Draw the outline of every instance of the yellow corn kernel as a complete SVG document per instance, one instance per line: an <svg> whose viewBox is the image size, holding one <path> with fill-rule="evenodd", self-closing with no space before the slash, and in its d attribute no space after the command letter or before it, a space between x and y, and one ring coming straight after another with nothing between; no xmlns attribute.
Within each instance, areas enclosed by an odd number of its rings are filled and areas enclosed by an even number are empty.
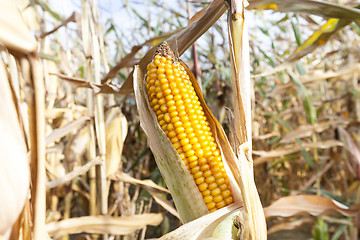
<svg viewBox="0 0 360 240"><path fill-rule="evenodd" d="M213 197L210 195L205 197L204 196L204 201L207 205L207 203L211 203L213 201Z"/></svg>
<svg viewBox="0 0 360 240"><path fill-rule="evenodd" d="M233 200L228 178L224 169L219 148L218 148L198 97L190 80L190 78L184 67L171 55L171 49L159 48L153 60L147 67L146 85L149 98L150 106L157 116L159 124L177 151L193 178L204 198L204 202L207 206L210 212L214 211L232 203Z"/></svg>

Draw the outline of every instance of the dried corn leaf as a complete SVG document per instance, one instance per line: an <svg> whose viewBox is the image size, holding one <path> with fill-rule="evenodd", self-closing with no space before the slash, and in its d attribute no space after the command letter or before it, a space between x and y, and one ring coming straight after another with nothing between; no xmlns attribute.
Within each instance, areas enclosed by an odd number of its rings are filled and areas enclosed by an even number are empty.
<svg viewBox="0 0 360 240"><path fill-rule="evenodd" d="M153 191L149 189L147 189L147 190L159 205L160 205L170 213L177 218L180 219L180 217L178 213L171 202L162 196L164 194L161 194L158 192Z"/></svg>
<svg viewBox="0 0 360 240"><path fill-rule="evenodd" d="M146 227L146 225L157 226L162 222L163 218L162 214L156 214L150 213L148 214L144 214L129 216L112 217L108 216L89 216L76 218L72 218L64 220L58 222L48 223L45 228L48 233L52 236L59 236L67 234L74 234L83 232L101 234L125 235L130 234L142 228Z"/></svg>
<svg viewBox="0 0 360 240"><path fill-rule="evenodd" d="M84 174L89 171L90 168L96 165L98 165L102 164L102 161L99 159L95 159L78 168L68 173L62 177L54 180L47 183L47 188L51 189L63 184L64 184L74 179L79 176Z"/></svg>
<svg viewBox="0 0 360 240"><path fill-rule="evenodd" d="M90 120L91 119L87 116L83 116L71 122L70 122L63 127L59 129L56 129L46 137L46 144L48 144L54 141L63 137L70 132L77 128L78 128L84 124L85 122Z"/></svg>
<svg viewBox="0 0 360 240"><path fill-rule="evenodd" d="M225 3L221 0L213 0L206 8L206 10L202 17L194 21L189 25L185 28L179 32L175 34L169 39L167 41L170 47L180 56L201 36L221 17L226 10ZM155 51L156 46L149 50L145 56L140 60L138 64L143 76L146 72L146 67L151 61ZM122 86L120 93L128 94L133 92L133 73L132 71Z"/></svg>
<svg viewBox="0 0 360 240"><path fill-rule="evenodd" d="M360 212L360 204L355 204L350 208L332 199L325 197L321 196L307 195L300 195L296 196L289 196L281 198L269 206L264 209L266 217L276 217L274 216L288 217L301 214L309 214L314 216L318 216L322 214L330 214L339 213L345 216L354 216Z"/></svg>
<svg viewBox="0 0 360 240"><path fill-rule="evenodd" d="M88 88L93 90L95 94L101 93L110 94L127 94L115 83L111 82L103 84L98 84L91 82L89 82L83 79L74 77L70 77L62 74L53 74L55 75L62 79L67 81L71 83L74 87L79 88L83 87L84 88Z"/></svg>
<svg viewBox="0 0 360 240"><path fill-rule="evenodd" d="M328 71L324 72L320 71L315 71L311 73L299 76L299 80L302 84L306 85L307 84L314 84L321 81L329 79L345 79L345 80L350 78L355 74L359 74L360 72L360 65L359 63L355 63L350 65L345 66L338 71L334 72L335 71ZM294 87L293 83L291 82L281 85L277 85L273 91L268 95L270 96L276 96Z"/></svg>
<svg viewBox="0 0 360 240"><path fill-rule="evenodd" d="M309 218L304 218L297 220L291 221L291 222L286 220L278 224L271 226L272 227L268 230L268 234L283 230L289 230L296 229L306 224L314 224L314 218L308 217Z"/></svg>
<svg viewBox="0 0 360 240"><path fill-rule="evenodd" d="M293 1L295 0L251 0L248 9L271 10L283 12L295 12L322 16L328 18L356 19L360 18L360 10L358 9L327 2L311 0Z"/></svg>
<svg viewBox="0 0 360 240"><path fill-rule="evenodd" d="M147 189L153 189L164 192L170 194L169 190L165 188L158 185L151 180L147 179L145 180L141 180L134 178L127 174L123 172L119 172L117 173L116 173L112 176L110 176L110 179L117 181L120 181L137 185L141 186Z"/></svg>
<svg viewBox="0 0 360 240"><path fill-rule="evenodd" d="M42 33L40 36L40 38L44 38L46 36L51 34L55 32L62 27L67 25L68 23L72 22L76 22L79 17L79 14L77 12L73 12L72 15L63 21L53 29L47 32Z"/></svg>
<svg viewBox="0 0 360 240"><path fill-rule="evenodd" d="M0 39L0 43L5 46L9 50L19 54L26 54L37 51L37 43L35 38L29 29L24 21L20 12L13 1L0 1L0 26L1 32Z"/></svg>
<svg viewBox="0 0 360 240"><path fill-rule="evenodd" d="M355 143L350 134L346 131L344 127L340 126L338 128L341 139L344 143L345 144L344 147L350 154L350 159L353 161L354 169L355 170L358 177L359 179L360 175L360 151L357 144Z"/></svg>
<svg viewBox="0 0 360 240"><path fill-rule="evenodd" d="M326 130L330 127L339 125L340 124L344 122L340 121L328 121L326 122L321 122L312 124L308 124L302 125L296 129L288 133L281 139L280 143L287 143L299 138L310 137L314 132L318 133L322 132Z"/></svg>
<svg viewBox="0 0 360 240"><path fill-rule="evenodd" d="M135 54L144 46L154 46L158 44L174 34L180 31L181 30L175 30L150 39L144 42L143 44L134 46L129 54L127 55L118 62L115 66L111 68L107 74L102 78L101 83L104 83L103 84L108 80L115 77L118 72L123 68L128 67L132 67L136 64L138 63L138 59L135 58ZM132 88L132 86L128 87ZM132 89L128 90L132 91Z"/></svg>
<svg viewBox="0 0 360 240"><path fill-rule="evenodd" d="M281 157L303 150L301 149L319 148L325 149L337 146L343 146L345 145L341 142L337 140L328 140L326 141L307 143L299 145L291 145L284 147L272 150L273 151L253 151L254 156L255 155L259 155L261 157L256 158L254 161L254 165L258 165L266 162L269 161L274 158L279 157Z"/></svg>

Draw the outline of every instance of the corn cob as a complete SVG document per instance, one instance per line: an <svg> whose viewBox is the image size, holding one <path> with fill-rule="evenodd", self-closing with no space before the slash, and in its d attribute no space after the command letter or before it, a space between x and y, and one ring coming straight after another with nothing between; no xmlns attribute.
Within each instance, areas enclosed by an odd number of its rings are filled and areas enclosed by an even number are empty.
<svg viewBox="0 0 360 240"><path fill-rule="evenodd" d="M188 74L184 67L178 62L173 53L167 44L163 43L158 48L152 61L147 67L146 85L150 106L155 113L159 124L179 154L183 162L193 178L199 190L202 194L205 203L210 212L211 212L231 204L233 201L229 180L225 171L221 157L221 154L213 136L207 119L205 115Z"/></svg>

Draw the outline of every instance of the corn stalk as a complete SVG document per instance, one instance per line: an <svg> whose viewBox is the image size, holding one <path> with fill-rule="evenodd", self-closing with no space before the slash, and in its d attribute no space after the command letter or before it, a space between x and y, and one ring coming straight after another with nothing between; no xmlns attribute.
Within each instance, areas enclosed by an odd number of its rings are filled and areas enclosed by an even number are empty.
<svg viewBox="0 0 360 240"><path fill-rule="evenodd" d="M234 114L234 124L232 129L233 141L232 145L235 153L239 161L238 169L240 170L239 179L239 183L241 190L245 210L248 216L248 223L244 226L249 228L250 235L250 239L258 240L263 239L267 239L265 218L263 210L254 180L253 171L253 162L251 152L252 147L251 128L251 90L250 75L249 52L249 45L247 27L245 19L245 8L248 4L246 0L232 0L228 2L228 26L229 40L231 55L232 81L233 86Z"/></svg>

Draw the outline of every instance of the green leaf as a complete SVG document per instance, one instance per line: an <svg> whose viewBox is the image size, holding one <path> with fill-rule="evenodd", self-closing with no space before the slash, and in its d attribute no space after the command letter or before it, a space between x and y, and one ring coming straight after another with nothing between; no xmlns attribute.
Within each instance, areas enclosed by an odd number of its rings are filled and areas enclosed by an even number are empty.
<svg viewBox="0 0 360 240"><path fill-rule="evenodd" d="M331 239L332 240L338 240L342 234L346 229L347 225L343 224L341 224L337 230L336 230Z"/></svg>
<svg viewBox="0 0 360 240"><path fill-rule="evenodd" d="M325 222L320 218L319 217L316 223L315 227L313 231L314 239L317 240L327 240L329 239L328 230L328 226L326 222Z"/></svg>
<svg viewBox="0 0 360 240"><path fill-rule="evenodd" d="M294 33L297 45L300 46L301 46L302 42L301 34L299 29L298 26L298 20L297 23L294 23L292 20L291 23Z"/></svg>

